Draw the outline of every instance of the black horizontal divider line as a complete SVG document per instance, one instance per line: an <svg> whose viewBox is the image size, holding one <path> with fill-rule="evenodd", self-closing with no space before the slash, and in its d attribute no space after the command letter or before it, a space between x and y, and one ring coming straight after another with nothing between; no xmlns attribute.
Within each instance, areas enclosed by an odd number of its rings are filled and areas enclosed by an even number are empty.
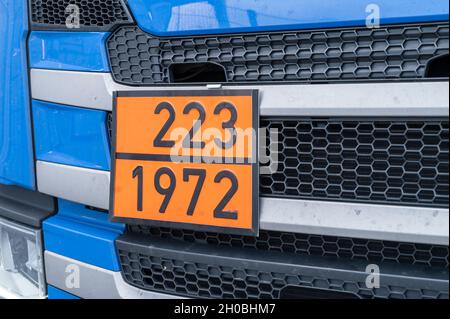
<svg viewBox="0 0 450 319"><path fill-rule="evenodd" d="M251 165L257 163L252 163L252 158L239 158L217 157L193 156L179 156L156 154L146 154L124 153L116 153L116 160L138 160L142 161L163 162L179 163L183 163L190 164L188 163L215 164L245 165Z"/></svg>

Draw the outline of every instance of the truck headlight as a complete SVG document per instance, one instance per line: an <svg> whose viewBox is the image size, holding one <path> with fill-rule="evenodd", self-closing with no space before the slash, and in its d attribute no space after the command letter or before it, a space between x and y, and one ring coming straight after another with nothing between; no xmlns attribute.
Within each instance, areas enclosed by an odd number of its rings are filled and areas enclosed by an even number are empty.
<svg viewBox="0 0 450 319"><path fill-rule="evenodd" d="M44 275L41 236L41 231L20 225L0 218L0 297L9 298L44 298L46 295L46 289Z"/></svg>

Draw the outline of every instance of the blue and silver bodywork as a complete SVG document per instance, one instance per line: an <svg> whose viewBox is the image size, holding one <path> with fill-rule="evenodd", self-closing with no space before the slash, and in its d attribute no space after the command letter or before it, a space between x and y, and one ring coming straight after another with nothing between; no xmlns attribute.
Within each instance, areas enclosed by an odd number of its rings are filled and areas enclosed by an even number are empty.
<svg viewBox="0 0 450 319"><path fill-rule="evenodd" d="M204 84L193 83L127 84L116 81L109 54L108 39L123 26L135 26L150 37L165 39L187 39L234 34L244 35L321 30L343 30L365 28L372 14L381 14L374 21L381 26L427 26L449 22L449 2L442 0L379 0L375 9L370 0L336 0L324 1L294 0L240 0L138 0L118 1L132 20L108 27L69 29L64 26L38 25L29 14L33 9L28 0L0 0L0 34L7 35L0 37L0 184L13 185L53 197L56 203L54 215L41 221L48 298L166 298L175 296L200 297L192 294L159 289L147 289L135 284L124 275L116 242L128 243L128 226L110 222L108 218L111 161L110 154L110 127L108 123L113 104L112 96L115 91L152 90L206 89ZM360 81L316 83L221 83L222 88L258 88L262 97L260 108L262 118L376 118L446 119L448 124L448 79L424 79L403 81ZM393 242L444 248L448 251L449 225L448 205L428 205L357 202L350 200L320 200L308 198L278 198L265 196L261 198L261 227L264 231L372 240L378 242ZM359 297L425 297L415 292L429 290L438 297L448 298L448 268L430 271L408 265L401 276L393 266L386 265L382 279L393 286L401 286L404 291L371 291L349 288L348 292ZM330 278L352 284L363 281L367 264L358 261L351 265L313 258L304 261L300 270L314 276L318 269L328 268ZM80 275L80 285L67 286L67 265L76 265ZM448 34L439 40L448 53ZM156 240L152 247L171 250ZM194 262L197 257L188 255Z"/></svg>

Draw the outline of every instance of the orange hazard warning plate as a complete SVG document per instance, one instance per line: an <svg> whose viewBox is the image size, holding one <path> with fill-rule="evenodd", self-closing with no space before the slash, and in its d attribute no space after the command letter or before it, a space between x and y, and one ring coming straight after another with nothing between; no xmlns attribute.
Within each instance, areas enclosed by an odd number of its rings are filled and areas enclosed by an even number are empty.
<svg viewBox="0 0 450 319"><path fill-rule="evenodd" d="M245 235L259 235L259 208L258 125L259 121L258 94L257 90L226 90L176 91L153 91L119 92L114 94L112 156L112 167L110 206L110 219L119 222Z"/></svg>

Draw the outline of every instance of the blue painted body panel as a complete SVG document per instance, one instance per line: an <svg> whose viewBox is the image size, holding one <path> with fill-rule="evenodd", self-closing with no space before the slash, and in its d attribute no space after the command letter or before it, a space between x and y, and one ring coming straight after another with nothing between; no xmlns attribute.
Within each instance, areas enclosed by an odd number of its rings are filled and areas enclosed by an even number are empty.
<svg viewBox="0 0 450 319"><path fill-rule="evenodd" d="M129 0L129 6L139 26L144 30L155 35L166 36L222 33L237 32L251 32L273 30L291 30L353 26L365 26L368 15L366 9L368 5L377 4L381 11L381 24L424 22L449 20L449 4L447 0L379 0L375 2L370 0L218 0Z"/></svg>
<svg viewBox="0 0 450 319"><path fill-rule="evenodd" d="M80 298L76 296L59 289L53 286L49 285L47 286L48 298L48 299L67 300L80 299Z"/></svg>
<svg viewBox="0 0 450 319"><path fill-rule="evenodd" d="M7 184L14 184L31 189L35 188L34 165L31 126L31 117L29 95L26 43L28 33L27 0L0 0L0 183Z"/></svg>
<svg viewBox="0 0 450 319"><path fill-rule="evenodd" d="M110 170L110 150L108 133L106 125L106 119L107 113L103 111L72 107L44 102L33 100L32 105L34 124L34 132L36 155L38 160L93 169L106 170Z"/></svg>
<svg viewBox="0 0 450 319"><path fill-rule="evenodd" d="M76 71L105 72L109 72L109 65L105 47L105 42L110 33L94 32L39 32L35 31L30 33L29 44L30 67L33 68Z"/></svg>
<svg viewBox="0 0 450 319"><path fill-rule="evenodd" d="M117 237L123 233L125 226L122 224L109 222L107 213L90 210L81 205L59 199L58 204L58 214L44 221L43 226L43 233L45 249L52 252L99 267L113 271L119 271L119 265L114 242ZM80 187L80 185L74 185L74 187Z"/></svg>

